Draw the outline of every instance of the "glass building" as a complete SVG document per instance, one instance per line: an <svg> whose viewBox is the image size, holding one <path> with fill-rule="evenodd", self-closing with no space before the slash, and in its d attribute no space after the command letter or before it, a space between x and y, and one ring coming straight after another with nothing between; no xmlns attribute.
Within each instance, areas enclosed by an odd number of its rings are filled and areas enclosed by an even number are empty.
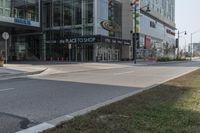
<svg viewBox="0 0 200 133"><path fill-rule="evenodd" d="M24 60L33 58L35 59L39 59L40 57L40 44L41 40L39 36L41 30L40 29L40 0L0 0L0 35L4 32L8 32L10 36L9 40L8 41L8 46L9 60ZM0 54L4 55L5 51L3 38L0 38Z"/></svg>
<svg viewBox="0 0 200 133"><path fill-rule="evenodd" d="M0 16L10 17L17 18L25 19L34 21L39 22L39 2L41 1L37 0L0 0Z"/></svg>
<svg viewBox="0 0 200 133"><path fill-rule="evenodd" d="M7 31L10 35L9 41L9 60L38 60L61 61L111 61L128 60L133 59L133 47L134 43L130 41L133 39L131 32L134 28L134 23L133 14L131 10L130 0L0 0L0 34ZM140 43L137 52L138 57L147 56L151 56L154 52L157 55L165 55L164 50L165 47L174 50L175 38L175 30L174 13L175 5L174 0L139 0L141 7L149 3L150 3L151 12L147 13L141 10L140 21ZM5 54L4 44L4 40L0 36L0 54Z"/></svg>
<svg viewBox="0 0 200 133"><path fill-rule="evenodd" d="M45 0L43 3L43 24L45 36L46 44L46 54L47 60L59 60L82 61L103 61L120 60L122 45L123 47L123 42L122 35L121 31L117 32L108 31L103 28L100 23L108 20L116 23L121 29L122 21L122 4L115 0ZM70 40L74 40L83 40L76 43L67 41L65 40ZM96 40L92 42L87 41L91 38ZM131 42L128 40L123 40L128 42L129 43ZM114 41L113 45L110 41Z"/></svg>

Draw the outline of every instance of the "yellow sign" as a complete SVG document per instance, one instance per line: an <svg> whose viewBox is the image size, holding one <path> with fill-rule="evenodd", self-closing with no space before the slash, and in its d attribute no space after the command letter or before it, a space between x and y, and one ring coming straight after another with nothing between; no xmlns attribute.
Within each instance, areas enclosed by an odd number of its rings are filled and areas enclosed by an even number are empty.
<svg viewBox="0 0 200 133"><path fill-rule="evenodd" d="M135 30L135 26L132 31L135 33L139 33L140 31L140 0L131 0L132 9L133 19L134 17L133 24L134 26L135 24L136 23L136 31ZM135 23L135 16L136 17L136 21ZM136 13L135 11L136 8Z"/></svg>

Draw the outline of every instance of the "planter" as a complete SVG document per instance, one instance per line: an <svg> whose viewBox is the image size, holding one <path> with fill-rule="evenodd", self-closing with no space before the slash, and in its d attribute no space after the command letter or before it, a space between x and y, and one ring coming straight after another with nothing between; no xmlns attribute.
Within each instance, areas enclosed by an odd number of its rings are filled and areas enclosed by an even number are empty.
<svg viewBox="0 0 200 133"><path fill-rule="evenodd" d="M0 67L3 67L4 65L4 61L1 61L0 59Z"/></svg>

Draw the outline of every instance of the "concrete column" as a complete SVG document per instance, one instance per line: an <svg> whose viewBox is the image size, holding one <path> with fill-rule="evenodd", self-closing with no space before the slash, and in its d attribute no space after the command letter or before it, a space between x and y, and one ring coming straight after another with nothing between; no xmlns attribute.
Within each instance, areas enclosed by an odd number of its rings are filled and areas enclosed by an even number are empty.
<svg viewBox="0 0 200 133"><path fill-rule="evenodd" d="M42 42L41 46L42 44L41 49L42 49L41 52L41 57L43 58L40 58L44 61L46 61L46 34L44 32L41 36L43 36L41 38Z"/></svg>
<svg viewBox="0 0 200 133"><path fill-rule="evenodd" d="M96 60L97 54L97 50L98 44L94 44L93 47L93 61L96 62L97 62L97 58Z"/></svg>

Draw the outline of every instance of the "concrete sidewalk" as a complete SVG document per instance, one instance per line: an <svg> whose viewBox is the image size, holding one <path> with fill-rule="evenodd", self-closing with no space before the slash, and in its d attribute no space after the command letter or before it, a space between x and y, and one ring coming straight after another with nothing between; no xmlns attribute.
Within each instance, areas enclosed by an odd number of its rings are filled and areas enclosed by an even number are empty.
<svg viewBox="0 0 200 133"><path fill-rule="evenodd" d="M2 77L11 77L20 75L24 76L25 75L33 75L37 74L37 76L41 76L48 75L66 73L74 73L90 71L106 70L110 69L114 69L127 68L135 66L153 66L158 65L184 63L188 61L179 61L163 62L149 61L141 60L137 60L137 64L133 64L135 63L133 61L113 62L100 62L86 63L82 62L76 63L62 62L48 62L50 61L42 62L43 61L35 62L28 62L30 61L22 62L13 62L12 64L8 64L4 66L6 67L0 68L0 79L1 81Z"/></svg>
<svg viewBox="0 0 200 133"><path fill-rule="evenodd" d="M3 66L5 67L0 67L0 80L3 80L13 78L24 76L30 75L39 74L45 71L46 70L48 69L44 67L34 66L34 67L31 65L21 65L13 64L9 65L11 64L7 64L5 65Z"/></svg>

